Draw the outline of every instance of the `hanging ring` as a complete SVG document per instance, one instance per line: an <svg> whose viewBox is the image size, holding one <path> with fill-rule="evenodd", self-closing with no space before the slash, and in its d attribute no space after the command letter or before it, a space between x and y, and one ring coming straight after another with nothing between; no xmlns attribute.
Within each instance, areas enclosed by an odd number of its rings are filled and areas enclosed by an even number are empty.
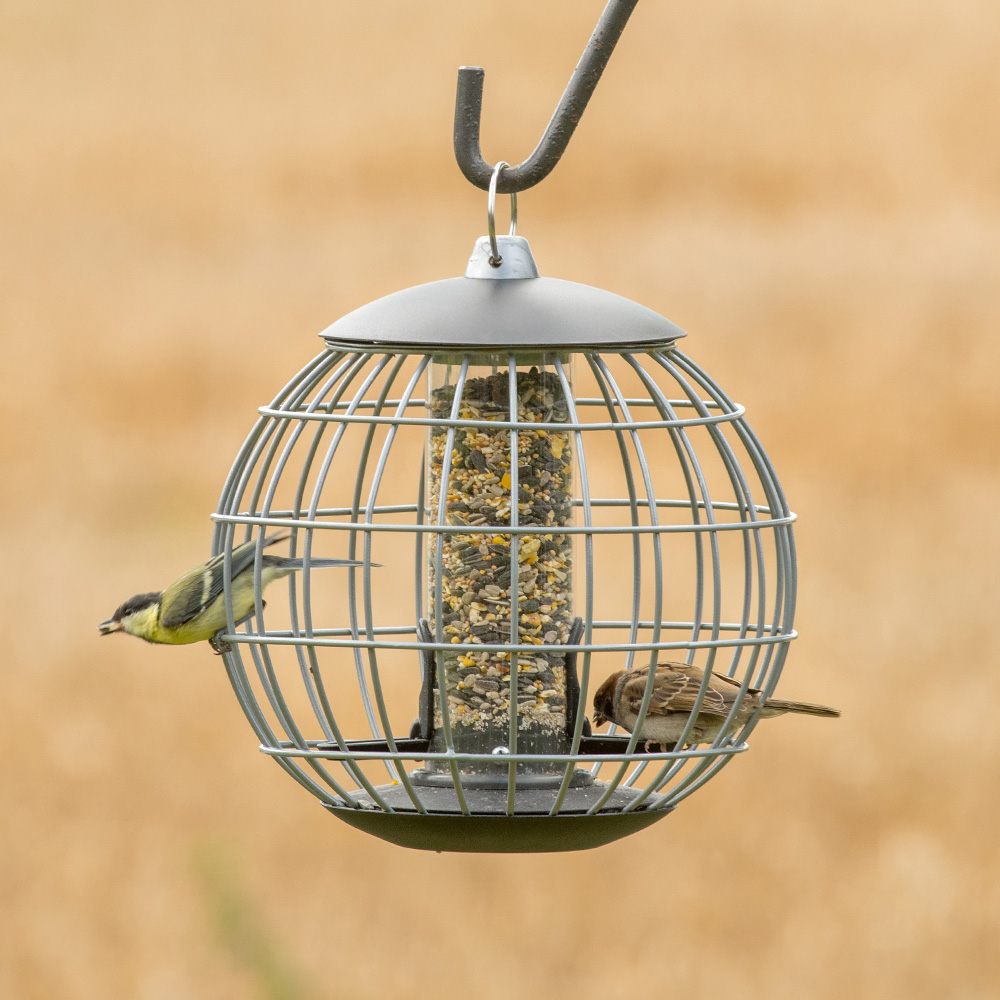
<svg viewBox="0 0 1000 1000"><path fill-rule="evenodd" d="M495 267L499 267L503 259L499 252L496 239L495 224L495 208L497 181L501 170L510 165L505 161L498 161L493 170L490 181L488 195L488 232L491 249L490 264ZM510 192L510 222L509 235L515 235L517 226L517 192Z"/></svg>

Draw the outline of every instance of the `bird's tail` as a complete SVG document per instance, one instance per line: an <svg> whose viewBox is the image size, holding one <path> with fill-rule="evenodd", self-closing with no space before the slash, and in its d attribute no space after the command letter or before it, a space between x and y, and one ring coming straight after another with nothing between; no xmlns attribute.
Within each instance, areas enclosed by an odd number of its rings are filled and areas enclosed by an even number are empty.
<svg viewBox="0 0 1000 1000"><path fill-rule="evenodd" d="M346 567L360 567L366 565L363 561L341 559L315 558L310 560L310 569L321 568ZM304 562L302 558L287 558L281 560L281 568L290 571L302 570ZM369 563L373 567L380 567L381 564Z"/></svg>
<svg viewBox="0 0 1000 1000"><path fill-rule="evenodd" d="M826 706L774 698L768 698L764 706L764 715L772 713L776 714L788 712L804 714L822 717L840 717L840 711Z"/></svg>
<svg viewBox="0 0 1000 1000"><path fill-rule="evenodd" d="M263 557L264 564L292 572L303 569L303 558L290 558L268 555ZM341 559L315 558L310 560L310 568L360 567L366 564L362 561ZM291 536L286 533L272 536L264 540L263 547L267 547L286 540ZM381 568L381 564L369 563L373 567Z"/></svg>

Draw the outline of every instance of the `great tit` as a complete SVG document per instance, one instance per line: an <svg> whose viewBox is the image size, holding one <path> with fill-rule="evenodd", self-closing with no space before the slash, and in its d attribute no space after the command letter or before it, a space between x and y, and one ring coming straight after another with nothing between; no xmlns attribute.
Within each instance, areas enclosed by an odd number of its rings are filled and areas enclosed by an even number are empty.
<svg viewBox="0 0 1000 1000"><path fill-rule="evenodd" d="M207 640L217 653L226 652L232 647L218 637L227 627L223 581L225 554L221 554L186 572L164 591L138 594L121 604L110 618L97 626L101 636L123 631L153 643L184 644ZM231 587L233 612L236 625L248 619L254 613L254 564L257 541L251 540L233 548L231 559ZM264 554L261 558L261 589L303 567L303 559ZM361 562L337 559L311 559L310 568L362 566ZM263 546L270 546L288 538L287 534L264 539Z"/></svg>

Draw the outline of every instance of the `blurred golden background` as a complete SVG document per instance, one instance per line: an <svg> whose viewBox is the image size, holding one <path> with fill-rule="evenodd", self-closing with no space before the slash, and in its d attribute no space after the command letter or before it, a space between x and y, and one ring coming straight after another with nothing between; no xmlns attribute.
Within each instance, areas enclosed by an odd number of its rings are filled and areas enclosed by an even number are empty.
<svg viewBox="0 0 1000 1000"><path fill-rule="evenodd" d="M1000 925L998 589L998 263L1000 259L1000 7L992 0L866 4L851 0L666 3L642 0L565 158L550 179L521 197L521 226L544 273L597 285L643 302L690 331L684 348L747 408L799 516L800 628L778 693L840 706L839 723L789 717L755 732L751 751L651 830L590 853L530 856L432 855L391 847L340 824L260 754L219 662L204 645L173 649L98 637L95 626L132 592L161 586L209 553L209 512L255 413L321 346L315 334L347 310L407 285L458 274L485 224L485 196L462 179L449 146L457 65L486 67L483 155L518 163L536 143L598 16L602 1L419 3L0 1L0 314L4 341L2 435L3 821L0 825L0 996L12 998L511 998L677 996L700 998L995 998L1000 987L995 951Z"/></svg>

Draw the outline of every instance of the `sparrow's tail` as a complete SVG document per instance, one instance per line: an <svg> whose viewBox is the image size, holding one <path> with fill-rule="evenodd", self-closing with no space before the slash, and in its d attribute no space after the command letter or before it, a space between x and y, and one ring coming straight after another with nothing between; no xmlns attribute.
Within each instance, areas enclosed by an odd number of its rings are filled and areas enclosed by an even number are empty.
<svg viewBox="0 0 1000 1000"><path fill-rule="evenodd" d="M804 714L823 717L840 717L840 711L826 706L774 698L768 698L764 706L764 715L779 714L787 712Z"/></svg>

